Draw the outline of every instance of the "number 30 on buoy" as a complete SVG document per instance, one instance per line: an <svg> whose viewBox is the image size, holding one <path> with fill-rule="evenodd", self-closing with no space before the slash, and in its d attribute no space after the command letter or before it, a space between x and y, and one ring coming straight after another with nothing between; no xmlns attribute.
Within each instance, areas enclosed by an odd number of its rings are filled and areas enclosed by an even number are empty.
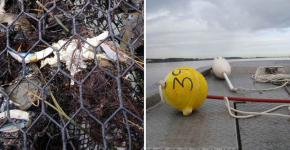
<svg viewBox="0 0 290 150"><path fill-rule="evenodd" d="M195 70L191 68L187 67L184 66L173 70L165 77L165 80L160 82L161 88L161 95L166 101L166 102L174 108L178 110L183 112L183 115L187 115L191 114L192 110L194 110L201 106L204 102L206 98L208 92L208 88L207 83L205 79L202 74Z"/></svg>

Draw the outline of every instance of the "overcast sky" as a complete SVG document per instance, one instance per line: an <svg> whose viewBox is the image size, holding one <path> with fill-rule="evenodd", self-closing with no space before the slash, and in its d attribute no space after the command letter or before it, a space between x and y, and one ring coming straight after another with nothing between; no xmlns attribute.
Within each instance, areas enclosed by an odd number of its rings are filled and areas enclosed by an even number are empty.
<svg viewBox="0 0 290 150"><path fill-rule="evenodd" d="M146 52L147 58L167 58L171 57L192 58L210 58L218 56L226 57L231 56L290 56L290 1L286 0L146 0L146 31L146 41L147 47Z"/></svg>

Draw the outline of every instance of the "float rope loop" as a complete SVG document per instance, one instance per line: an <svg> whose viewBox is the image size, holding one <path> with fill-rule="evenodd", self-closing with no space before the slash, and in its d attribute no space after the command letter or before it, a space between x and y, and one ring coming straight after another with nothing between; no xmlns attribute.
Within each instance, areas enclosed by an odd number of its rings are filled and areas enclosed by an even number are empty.
<svg viewBox="0 0 290 150"><path fill-rule="evenodd" d="M285 86L289 83L290 80L286 81L283 85L273 88L263 89L253 89L238 87L239 88L235 88L231 91L266 91L273 90L281 88Z"/></svg>
<svg viewBox="0 0 290 150"><path fill-rule="evenodd" d="M265 74L265 67L260 67L256 70L255 75L252 76L254 82L284 82L283 85L274 88L262 89L251 89L239 87L238 88L234 88L233 91L244 91L248 90L253 91L265 91L278 89L283 87L287 85L290 81L290 75L284 74Z"/></svg>
<svg viewBox="0 0 290 150"><path fill-rule="evenodd" d="M162 80L160 80L158 84L159 84L159 93L161 100L162 103L166 102L165 101L163 97L162 90L163 89L165 88L165 82Z"/></svg>
<svg viewBox="0 0 290 150"><path fill-rule="evenodd" d="M278 106L263 112L250 112L242 111L235 109L230 106L229 101L227 97L224 97L225 103L226 106L230 115L234 118L243 119L250 118L261 115L276 116L285 117L290 118L290 115L288 115L277 113L269 113L280 108L284 107L288 107L289 111L290 109L290 104L286 104ZM235 112L243 114L245 114L245 116L238 116L232 113L232 111Z"/></svg>

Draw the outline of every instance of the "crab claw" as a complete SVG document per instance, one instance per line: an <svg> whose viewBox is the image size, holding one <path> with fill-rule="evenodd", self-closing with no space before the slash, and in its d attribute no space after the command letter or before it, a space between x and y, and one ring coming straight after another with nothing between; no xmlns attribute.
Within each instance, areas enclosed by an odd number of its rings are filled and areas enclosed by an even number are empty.
<svg viewBox="0 0 290 150"><path fill-rule="evenodd" d="M49 47L50 48L47 48L43 50L33 53L29 53L25 58L25 63L36 62L41 59L42 59L46 57L53 52L53 49ZM17 61L21 63L22 62L22 57L25 57L24 56L28 53L23 53L23 52L16 54L16 53L12 51L8 51L13 58L17 60ZM21 58L20 56L21 56L22 56Z"/></svg>
<svg viewBox="0 0 290 150"><path fill-rule="evenodd" d="M22 58L23 57L27 54L28 53L21 53L23 52L16 54L15 52L8 50L9 54L15 59L19 62L22 63ZM33 59L35 56L35 54L33 53L29 53L25 58L25 63L30 63L31 62L30 60L31 56ZM21 57L19 56L23 56Z"/></svg>
<svg viewBox="0 0 290 150"><path fill-rule="evenodd" d="M30 125L31 121L24 120L21 122L16 123L17 126L16 126L13 124L12 123L4 126L1 128L0 127L0 132L3 132L10 133L18 131L19 129L18 127L22 128L26 127Z"/></svg>
<svg viewBox="0 0 290 150"><path fill-rule="evenodd" d="M18 131L20 129L17 127L23 128L29 126L31 123L30 116L31 118L30 113L26 112L27 111L17 110L10 110L10 118L19 119L24 121L16 123L17 126L16 126L13 124L12 123L4 126L0 128L0 132L5 132L9 133ZM7 111L0 113L0 119L3 119L7 117Z"/></svg>

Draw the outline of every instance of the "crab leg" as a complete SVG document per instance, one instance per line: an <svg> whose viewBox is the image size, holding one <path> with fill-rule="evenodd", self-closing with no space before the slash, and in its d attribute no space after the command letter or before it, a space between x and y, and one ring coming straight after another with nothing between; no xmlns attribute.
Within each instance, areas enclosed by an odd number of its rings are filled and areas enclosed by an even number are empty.
<svg viewBox="0 0 290 150"><path fill-rule="evenodd" d="M107 45L103 43L100 45L102 47L108 57L115 61L117 61L117 56L116 52L115 52ZM125 58L120 56L121 55L118 55L119 59L119 61L123 62L127 60Z"/></svg>
<svg viewBox="0 0 290 150"><path fill-rule="evenodd" d="M40 51L36 52L35 53L37 60L38 60L42 59L46 57L53 52L53 49L49 47L45 49Z"/></svg>
<svg viewBox="0 0 290 150"><path fill-rule="evenodd" d="M30 122L30 121L25 120L23 121L15 124L17 124L17 126L16 126L13 124L12 123L2 127L1 129L0 127L0 132L4 132L8 133L15 132L19 130L17 127L18 126L21 128L23 128L27 126Z"/></svg>
<svg viewBox="0 0 290 150"><path fill-rule="evenodd" d="M18 109L19 106L23 106L20 104L16 103L11 100L9 101L10 105L10 110L17 109ZM4 100L1 105L0 108L0 113L5 111L6 110L7 102L8 101Z"/></svg>
<svg viewBox="0 0 290 150"><path fill-rule="evenodd" d="M10 110L10 118L20 119L25 120L29 120L29 113L25 111L19 110ZM3 111L5 112L0 113L0 119L3 119L7 117L7 111Z"/></svg>

